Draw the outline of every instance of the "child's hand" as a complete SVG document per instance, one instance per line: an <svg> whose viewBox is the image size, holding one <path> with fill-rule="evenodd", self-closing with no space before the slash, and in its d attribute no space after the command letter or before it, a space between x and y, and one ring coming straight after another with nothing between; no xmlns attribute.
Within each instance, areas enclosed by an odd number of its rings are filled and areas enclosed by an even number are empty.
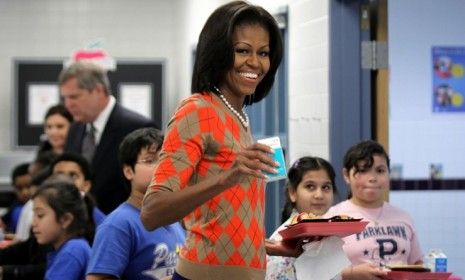
<svg viewBox="0 0 465 280"><path fill-rule="evenodd" d="M297 243L294 243L281 241L267 240L269 239L265 240L265 246L266 252L268 255L275 256L296 257L298 257L303 251L302 247L300 245L298 248Z"/></svg>
<svg viewBox="0 0 465 280"><path fill-rule="evenodd" d="M269 255L282 256L289 257L293 257L295 258L299 256L303 253L303 245L310 242L317 241L321 239L320 237L315 237L310 239L306 238L290 240L277 241L271 240L265 240L265 244L266 252Z"/></svg>
<svg viewBox="0 0 465 280"><path fill-rule="evenodd" d="M384 279L387 275L387 271L384 270L380 267L373 264L368 263L364 263L344 269L342 273L342 279L345 280L380 280Z"/></svg>

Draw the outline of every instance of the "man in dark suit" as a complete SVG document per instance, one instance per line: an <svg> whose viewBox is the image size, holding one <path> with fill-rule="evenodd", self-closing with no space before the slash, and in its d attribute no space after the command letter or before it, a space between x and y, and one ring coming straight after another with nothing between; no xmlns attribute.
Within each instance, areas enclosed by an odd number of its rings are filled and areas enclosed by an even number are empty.
<svg viewBox="0 0 465 280"><path fill-rule="evenodd" d="M91 162L92 176L92 193L95 197L99 208L107 214L128 198L129 194L129 186L127 186L118 162L118 148L124 137L133 130L144 127L153 127L158 128L152 121L139 114L125 108L116 103L115 98L111 95L109 82L106 72L96 64L82 61L78 61L62 71L59 77L60 92L66 107L73 116L75 121L69 131L65 151L75 152L83 155Z"/></svg>

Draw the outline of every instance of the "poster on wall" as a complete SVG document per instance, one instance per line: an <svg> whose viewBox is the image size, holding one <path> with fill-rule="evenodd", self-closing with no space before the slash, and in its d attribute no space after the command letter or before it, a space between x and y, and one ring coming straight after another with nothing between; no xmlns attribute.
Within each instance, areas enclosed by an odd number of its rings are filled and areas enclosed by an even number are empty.
<svg viewBox="0 0 465 280"><path fill-rule="evenodd" d="M29 83L27 89L28 87L28 110L27 114L28 118L28 125L42 125L46 113L48 108L59 103L59 86L55 83L47 84L45 83L41 84Z"/></svg>
<svg viewBox="0 0 465 280"><path fill-rule="evenodd" d="M128 109L132 110L139 113L148 118L152 119L152 99L153 85L149 83L138 84L134 83L120 83L118 86L118 96L121 104Z"/></svg>
<svg viewBox="0 0 465 280"><path fill-rule="evenodd" d="M433 103L432 111L436 113L449 112L465 112L465 47L441 47L437 46L432 48L432 53L433 75L432 79Z"/></svg>

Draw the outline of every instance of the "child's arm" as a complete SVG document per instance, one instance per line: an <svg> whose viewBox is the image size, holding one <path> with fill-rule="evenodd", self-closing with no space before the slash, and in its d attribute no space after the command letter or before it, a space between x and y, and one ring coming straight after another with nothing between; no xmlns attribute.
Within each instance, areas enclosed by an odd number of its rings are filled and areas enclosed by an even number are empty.
<svg viewBox="0 0 465 280"><path fill-rule="evenodd" d="M387 276L387 272L378 266L369 263L365 263L345 268L342 272L342 280L369 280L378 279L382 280Z"/></svg>

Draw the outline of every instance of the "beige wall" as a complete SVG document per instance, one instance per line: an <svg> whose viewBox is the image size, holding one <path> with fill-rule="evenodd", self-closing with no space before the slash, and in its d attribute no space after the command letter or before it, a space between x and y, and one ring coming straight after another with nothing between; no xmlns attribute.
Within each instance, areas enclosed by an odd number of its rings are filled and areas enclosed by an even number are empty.
<svg viewBox="0 0 465 280"><path fill-rule="evenodd" d="M0 96L3 102L0 102L0 151L10 151L13 127L12 120L14 96L13 73L13 58L45 59L50 58L60 58L69 56L73 50L84 47L88 42L97 38L103 38L105 48L112 57L119 58L164 59L167 67L166 72L167 79L165 93L173 93L174 75L178 49L175 35L182 26L182 21L177 21L179 11L175 9L178 1L144 0L134 2L122 0L102 1L55 1L51 0L39 1L32 0L12 1L2 1L0 3L0 36L1 40L0 49ZM169 99L167 104L169 108L173 107L173 100Z"/></svg>

